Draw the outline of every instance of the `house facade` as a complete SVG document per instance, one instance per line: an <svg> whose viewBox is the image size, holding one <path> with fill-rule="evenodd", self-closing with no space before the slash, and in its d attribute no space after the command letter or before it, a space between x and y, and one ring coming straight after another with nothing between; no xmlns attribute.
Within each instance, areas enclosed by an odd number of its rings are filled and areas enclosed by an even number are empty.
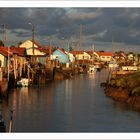
<svg viewBox="0 0 140 140"><path fill-rule="evenodd" d="M121 52L116 52L113 57L118 63L125 63L127 61L127 57L125 53Z"/></svg>
<svg viewBox="0 0 140 140"><path fill-rule="evenodd" d="M84 51L73 51L69 52L71 53L75 56L76 60L90 60L91 56L86 52Z"/></svg>
<svg viewBox="0 0 140 140"><path fill-rule="evenodd" d="M7 61L7 56L6 56L0 52L0 63L1 67L6 67Z"/></svg>
<svg viewBox="0 0 140 140"><path fill-rule="evenodd" d="M69 53L72 53L75 57L76 62L81 65L82 63L82 65L86 65L86 64L90 63L91 56L89 56L91 55L84 51L72 51Z"/></svg>
<svg viewBox="0 0 140 140"><path fill-rule="evenodd" d="M75 57L72 53L68 52L70 53L66 52L69 57L70 63L74 63L75 61Z"/></svg>
<svg viewBox="0 0 140 140"><path fill-rule="evenodd" d="M128 60L133 61L135 59L135 55L133 53L129 53L127 56Z"/></svg>
<svg viewBox="0 0 140 140"><path fill-rule="evenodd" d="M97 60L105 62L109 62L113 60L113 53L111 52L94 52L94 53L96 56Z"/></svg>
<svg viewBox="0 0 140 140"><path fill-rule="evenodd" d="M59 62L63 64L70 63L70 61L68 53L63 49L59 49L55 50L52 54L52 59L55 60L59 60Z"/></svg>
<svg viewBox="0 0 140 140"><path fill-rule="evenodd" d="M26 48L26 56L30 57L34 57L37 59L35 60L44 64L45 62L46 64L46 49L40 45L36 42L34 42L34 48L33 46L33 42L30 40L28 40L26 41L19 46L21 48Z"/></svg>
<svg viewBox="0 0 140 140"><path fill-rule="evenodd" d="M8 47L6 47L0 46L0 66L3 67L7 67L8 55ZM10 53L10 48L9 50L9 55L10 57L12 53Z"/></svg>

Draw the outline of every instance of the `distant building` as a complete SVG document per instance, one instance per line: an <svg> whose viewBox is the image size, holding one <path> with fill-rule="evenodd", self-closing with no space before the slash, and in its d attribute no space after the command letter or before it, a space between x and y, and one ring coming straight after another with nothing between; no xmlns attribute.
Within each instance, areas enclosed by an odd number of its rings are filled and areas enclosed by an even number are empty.
<svg viewBox="0 0 140 140"><path fill-rule="evenodd" d="M46 53L46 49L40 45L36 42L34 42L34 49L33 46L33 42L30 40L28 40L24 42L20 45L18 46L21 48L26 48L26 51L27 55L25 56L30 57L35 57L37 61L42 63L46 63L46 58L47 54Z"/></svg>
<svg viewBox="0 0 140 140"><path fill-rule="evenodd" d="M135 57L136 56L132 53L129 53L127 56L128 60L133 61Z"/></svg>
<svg viewBox="0 0 140 140"><path fill-rule="evenodd" d="M59 49L55 50L52 54L52 59L55 60L59 60L59 62L63 64L70 63L70 61L68 53L63 49Z"/></svg>
<svg viewBox="0 0 140 140"><path fill-rule="evenodd" d="M113 53L111 52L94 52L94 53L99 61L107 62L112 61L113 57Z"/></svg>
<svg viewBox="0 0 140 140"><path fill-rule="evenodd" d="M8 47L0 46L0 63L1 67L7 67L8 55ZM12 54L9 50L9 56L13 55Z"/></svg>
<svg viewBox="0 0 140 140"><path fill-rule="evenodd" d="M71 63L75 62L76 58L75 57L72 53L68 52L66 52L69 57L70 63Z"/></svg>
<svg viewBox="0 0 140 140"><path fill-rule="evenodd" d="M89 62L91 58L91 57L87 52L83 51L72 51L69 53L71 53L75 56L76 60L80 63L85 63L83 64L89 63Z"/></svg>
<svg viewBox="0 0 140 140"><path fill-rule="evenodd" d="M95 55L94 51L87 51L87 52L90 56L91 62L93 60L97 60L97 55Z"/></svg>
<svg viewBox="0 0 140 140"><path fill-rule="evenodd" d="M118 63L125 63L127 61L127 57L125 53L121 52L116 52L113 57Z"/></svg>

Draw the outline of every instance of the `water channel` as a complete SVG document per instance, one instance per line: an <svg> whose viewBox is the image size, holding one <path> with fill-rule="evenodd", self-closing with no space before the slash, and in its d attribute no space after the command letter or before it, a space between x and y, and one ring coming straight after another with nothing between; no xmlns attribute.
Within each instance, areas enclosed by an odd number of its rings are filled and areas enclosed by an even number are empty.
<svg viewBox="0 0 140 140"><path fill-rule="evenodd" d="M10 91L8 101L3 101L0 105L5 121L8 127L10 117L9 108L14 108L13 119L13 124L12 131L15 132L140 132L140 113L131 110L124 104L113 100L109 98L104 94L104 90L100 87L100 83L105 81L107 77L107 72L105 69L100 72L96 72L96 74L83 74L75 76L74 78L50 83L45 86L37 86L26 88L20 88L14 89Z"/></svg>

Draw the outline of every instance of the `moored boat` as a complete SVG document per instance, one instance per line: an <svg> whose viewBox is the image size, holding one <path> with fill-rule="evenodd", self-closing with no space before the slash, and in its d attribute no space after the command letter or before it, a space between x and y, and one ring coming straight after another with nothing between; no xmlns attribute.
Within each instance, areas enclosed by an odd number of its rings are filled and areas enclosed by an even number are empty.
<svg viewBox="0 0 140 140"><path fill-rule="evenodd" d="M28 87L29 86L31 81L27 78L23 78L19 81L17 81L17 86L26 87Z"/></svg>
<svg viewBox="0 0 140 140"><path fill-rule="evenodd" d="M96 69L95 65L89 65L88 73L91 74L95 73L97 69Z"/></svg>
<svg viewBox="0 0 140 140"><path fill-rule="evenodd" d="M118 68L120 66L116 63L118 62L112 61L110 61L108 65L109 68L114 69Z"/></svg>

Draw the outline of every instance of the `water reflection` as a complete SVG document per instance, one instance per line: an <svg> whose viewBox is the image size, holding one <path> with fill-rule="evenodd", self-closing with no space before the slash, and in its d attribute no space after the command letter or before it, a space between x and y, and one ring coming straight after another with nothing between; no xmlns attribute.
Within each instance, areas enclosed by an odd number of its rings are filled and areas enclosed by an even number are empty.
<svg viewBox="0 0 140 140"><path fill-rule="evenodd" d="M115 108L120 111L129 111L130 108L129 107L126 103L122 102L115 102L113 103L114 107Z"/></svg>
<svg viewBox="0 0 140 140"><path fill-rule="evenodd" d="M50 83L45 86L36 86L28 88L19 88L12 90L9 95L9 99L7 101L5 100L0 104L2 109L4 118L8 126L9 121L10 119L9 108L14 108L14 112L13 129L11 129L15 132L133 132L139 132L140 121L139 119L140 113L131 112L125 105L115 101L105 96L103 88L100 87L100 82L105 82L107 75L107 70L102 70L104 71L98 72L94 75L82 74L84 75L75 76L75 78Z"/></svg>
<svg viewBox="0 0 140 140"><path fill-rule="evenodd" d="M65 86L66 100L68 105L71 105L72 101L72 80L67 80L69 79L65 80Z"/></svg>

